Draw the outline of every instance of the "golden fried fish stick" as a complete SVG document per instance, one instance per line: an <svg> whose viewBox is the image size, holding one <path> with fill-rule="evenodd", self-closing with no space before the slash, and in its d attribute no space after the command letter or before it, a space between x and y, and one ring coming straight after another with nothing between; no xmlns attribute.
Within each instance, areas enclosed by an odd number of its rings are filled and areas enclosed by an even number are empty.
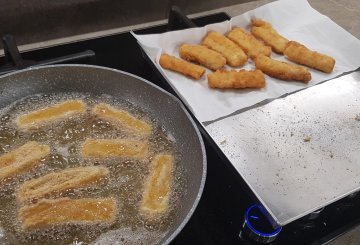
<svg viewBox="0 0 360 245"><path fill-rule="evenodd" d="M255 60L255 64L256 68L262 71L266 74L272 77L277 78L284 80L295 80L307 83L311 80L311 74L305 67L276 60L263 55L259 55Z"/></svg>
<svg viewBox="0 0 360 245"><path fill-rule="evenodd" d="M9 178L27 171L35 167L39 163L41 159L47 156L50 152L50 148L48 145L44 145L34 141L31 141L10 152L0 156L0 181Z"/></svg>
<svg viewBox="0 0 360 245"><path fill-rule="evenodd" d="M264 74L260 70L248 71L243 69L239 71L233 70L219 70L213 73L208 75L208 86L211 88L232 89L245 88L263 88L265 85L265 81Z"/></svg>
<svg viewBox="0 0 360 245"><path fill-rule="evenodd" d="M33 129L48 123L67 118L77 114L84 113L86 108L86 104L80 100L69 100L58 104L52 105L52 106L37 110L24 115L19 116L16 122L19 128L24 129Z"/></svg>
<svg viewBox="0 0 360 245"><path fill-rule="evenodd" d="M148 149L148 143L145 141L141 141L122 139L89 139L84 142L81 150L83 158L96 158L101 159L111 157L119 157L139 159L143 159L147 155Z"/></svg>
<svg viewBox="0 0 360 245"><path fill-rule="evenodd" d="M249 33L245 32L242 28L237 27L228 33L227 37L237 44L238 45L245 51L247 55L253 59L257 57L259 54L263 54L267 56L271 56L271 49L269 46L265 46L261 41L257 40L254 36Z"/></svg>
<svg viewBox="0 0 360 245"><path fill-rule="evenodd" d="M150 175L145 184L145 188L143 193L143 197L140 208L141 212L146 215L151 216L164 213L168 210L170 191L173 171L174 159L172 155L164 154L159 154L154 157L152 163L152 167Z"/></svg>
<svg viewBox="0 0 360 245"><path fill-rule="evenodd" d="M38 178L30 180L22 184L19 188L17 192L17 200L21 203L35 198L37 199L57 193L56 194L60 193L64 191L71 190L82 187L88 186L97 182L101 179L109 175L109 171L106 167L100 166L87 166L83 167L71 168L56 172L48 174Z"/></svg>
<svg viewBox="0 0 360 245"><path fill-rule="evenodd" d="M18 218L21 223L21 227L24 231L28 230L49 228L56 226L70 224L89 224L110 223L114 221L117 213L117 205L114 198L87 198L79 199L62 198L58 199L44 199L33 205L25 206L19 209Z"/></svg>
<svg viewBox="0 0 360 245"><path fill-rule="evenodd" d="M304 65L327 73L331 73L334 67L335 63L335 59L327 55L312 51L303 45L299 43L294 41L290 41L287 46L284 52L288 59L296 63Z"/></svg>
<svg viewBox="0 0 360 245"><path fill-rule="evenodd" d="M226 59L220 54L204 46L200 45L195 45L183 44L182 46L181 44L179 51L180 57L188 61L195 62L204 66L212 70L216 70L222 68L226 63Z"/></svg>
<svg viewBox="0 0 360 245"><path fill-rule="evenodd" d="M218 52L225 57L228 65L235 67L244 65L247 60L247 56L244 52L239 46L229 39L219 33L214 31L210 31L204 39L203 38L202 44L215 51Z"/></svg>
<svg viewBox="0 0 360 245"><path fill-rule="evenodd" d="M276 52L282 55L284 51L289 41L289 40L282 36L274 29L273 28L271 24L265 21L258 19L253 19L252 22L253 28L252 26L251 32L255 37L262 40L265 44L269 46Z"/></svg>
<svg viewBox="0 0 360 245"><path fill-rule="evenodd" d="M160 64L163 68L178 72L192 78L197 80L201 78L205 72L205 69L202 67L183 60L177 58L173 56L166 54L162 54L159 61Z"/></svg>
<svg viewBox="0 0 360 245"><path fill-rule="evenodd" d="M125 110L117 109L107 104L103 103L99 103L93 108L92 113L93 113L100 118L109 121L119 128L124 128L130 131L141 135L146 136L150 135L152 131L152 126L146 122L142 120L138 119Z"/></svg>

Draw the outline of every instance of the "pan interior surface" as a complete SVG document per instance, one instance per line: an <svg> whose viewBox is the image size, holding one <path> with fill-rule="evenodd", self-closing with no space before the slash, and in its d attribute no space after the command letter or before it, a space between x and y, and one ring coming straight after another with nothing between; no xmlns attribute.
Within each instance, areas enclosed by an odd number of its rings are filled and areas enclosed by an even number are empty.
<svg viewBox="0 0 360 245"><path fill-rule="evenodd" d="M194 124L178 101L168 94L145 81L134 76L114 70L85 66L69 66L63 65L27 70L0 78L0 106L3 108L18 100L23 100L39 94L63 94L72 95L76 94L87 95L98 98L104 98L104 94L109 98L131 104L150 114L149 120L155 119L160 126L159 130L165 130L171 140L175 140L177 158L179 167L184 170L182 174L173 176L180 178L185 188L180 200L176 214L171 216L171 224L168 230L157 243L168 243L177 235L189 219L199 200L204 185L206 170L206 163L202 141ZM141 229L137 229L123 228L122 234L131 234L126 236L119 236L119 232L109 229L98 237L98 241L102 244L112 244L113 240L124 241L128 239L130 243L138 240L142 233ZM150 230L152 224L150 222L145 224ZM118 211L121 215L121 206Z"/></svg>

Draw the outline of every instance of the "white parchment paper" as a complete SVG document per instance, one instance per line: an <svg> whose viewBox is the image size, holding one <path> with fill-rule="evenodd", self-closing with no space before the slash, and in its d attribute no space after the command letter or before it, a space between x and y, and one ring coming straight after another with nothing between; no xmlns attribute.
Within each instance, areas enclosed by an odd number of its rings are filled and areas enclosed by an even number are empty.
<svg viewBox="0 0 360 245"><path fill-rule="evenodd" d="M354 70L360 67L360 41L330 19L313 9L306 0L280 0L260 7L238 16L234 17L229 21L208 25L204 27L150 35L137 35L132 33L146 53L178 94L193 112L200 122L212 121L230 114L238 110L255 104L265 99L276 98L284 94L304 88L332 78L345 72ZM266 88L259 90L248 89L242 90L217 90L208 88L206 75L199 81L195 81L172 71L162 69L158 62L161 53L167 53L179 57L178 52L179 46L184 43L199 44L208 31L214 30L224 34L231 30L235 26L239 26L250 32L250 22L252 18L260 18L271 23L278 32L290 40L296 40L311 49L334 57L336 61L334 71L330 74L323 73L309 68L313 79L307 84L291 81L283 81L266 76ZM249 59L248 64L238 69L254 69L254 63ZM286 57L273 53L272 58L286 61ZM208 69L207 74L212 73Z"/></svg>

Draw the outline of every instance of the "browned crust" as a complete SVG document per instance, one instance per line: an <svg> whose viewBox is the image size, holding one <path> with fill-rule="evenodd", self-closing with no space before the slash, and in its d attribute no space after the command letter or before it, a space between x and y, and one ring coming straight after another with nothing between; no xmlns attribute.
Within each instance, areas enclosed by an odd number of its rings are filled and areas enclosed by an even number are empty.
<svg viewBox="0 0 360 245"><path fill-rule="evenodd" d="M115 198L87 198L79 199L62 198L50 200L44 199L33 205L25 206L19 209L18 218L21 223L21 228L25 230L42 229L60 225L73 224L87 224L110 223L114 221L117 213L117 204Z"/></svg>
<svg viewBox="0 0 360 245"><path fill-rule="evenodd" d="M202 77L205 72L205 69L199 65L193 64L184 60L182 60L174 56L173 56L166 54L162 54L159 61L159 64L165 69L171 70L180 73L196 80L198 80Z"/></svg>
<svg viewBox="0 0 360 245"><path fill-rule="evenodd" d="M276 60L263 55L259 55L255 60L255 62L256 68L261 70L266 74L272 77L277 78L284 80L295 80L307 83L311 80L311 73L304 67Z"/></svg>
<svg viewBox="0 0 360 245"><path fill-rule="evenodd" d="M17 192L17 198L18 202L23 203L34 198L39 199L56 193L57 194L62 192L79 188L90 185L96 183L101 179L106 177L109 173L109 171L106 167L100 166L87 166L83 167L70 168L45 175L35 179L32 179L23 183L19 188Z"/></svg>
<svg viewBox="0 0 360 245"><path fill-rule="evenodd" d="M83 158L90 158L101 159L119 157L123 158L144 159L147 155L149 146L147 141L143 141L127 139L87 139L82 146L81 152Z"/></svg>
<svg viewBox="0 0 360 245"><path fill-rule="evenodd" d="M210 31L204 39L203 38L202 44L215 51L218 52L225 57L228 65L235 67L241 66L245 64L247 60L247 56L243 50L236 44L232 41L223 35L219 33L214 31Z"/></svg>
<svg viewBox="0 0 360 245"><path fill-rule="evenodd" d="M263 88L265 85L265 81L264 74L260 70L248 71L243 69L239 71L233 70L230 71L226 70L219 70L213 73L208 75L208 87L213 88L229 89L233 88L235 89L252 88Z"/></svg>
<svg viewBox="0 0 360 245"><path fill-rule="evenodd" d="M157 154L152 161L150 174L145 184L144 188L142 201L140 207L140 212L148 217L165 213L168 210L171 185L173 172L174 162L174 156L167 154Z"/></svg>
<svg viewBox="0 0 360 245"><path fill-rule="evenodd" d="M253 19L252 22L252 26L251 33L257 38L261 40L267 45L271 47L274 51L282 55L284 51L289 41L289 40L282 36L273 28L271 24L263 20L259 19Z"/></svg>
<svg viewBox="0 0 360 245"><path fill-rule="evenodd" d="M253 59L257 57L260 53L267 56L271 56L271 47L264 45L261 41L257 40L254 36L249 33L245 32L242 28L238 27L236 27L228 33L227 37L230 39L238 45L245 51L247 55Z"/></svg>
<svg viewBox="0 0 360 245"><path fill-rule="evenodd" d="M44 108L19 116L16 121L17 126L22 129L35 129L39 127L49 123L67 118L74 115L84 113L86 109L86 104L81 100L70 100L57 104Z"/></svg>
<svg viewBox="0 0 360 245"><path fill-rule="evenodd" d="M92 111L93 114L102 119L111 122L116 127L121 129L125 129L133 133L143 136L149 136L152 132L152 125L143 120L140 120L130 113L124 110L119 109L107 104L103 103L98 103L100 104L95 105Z"/></svg>
<svg viewBox="0 0 360 245"><path fill-rule="evenodd" d="M216 70L222 68L226 63L226 59L220 54L202 45L196 45L184 44L180 46L179 51L180 57L188 61L197 63L202 65L212 70Z"/></svg>
<svg viewBox="0 0 360 245"><path fill-rule="evenodd" d="M300 64L319 70L327 73L331 73L335 65L335 59L327 55L316 52L309 49L305 46L295 41L290 41L287 46L284 52L284 55L290 60L296 63Z"/></svg>
<svg viewBox="0 0 360 245"><path fill-rule="evenodd" d="M0 181L7 179L21 173L28 171L33 168L39 163L41 159L47 156L50 152L50 148L48 145L44 145L34 141L30 141L25 144L14 150L1 156L0 157Z"/></svg>

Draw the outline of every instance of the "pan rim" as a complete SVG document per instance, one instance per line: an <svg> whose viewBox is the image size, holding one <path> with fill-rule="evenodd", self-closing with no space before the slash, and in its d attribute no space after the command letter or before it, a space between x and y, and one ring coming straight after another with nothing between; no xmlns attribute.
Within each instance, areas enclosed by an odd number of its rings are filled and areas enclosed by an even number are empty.
<svg viewBox="0 0 360 245"><path fill-rule="evenodd" d="M3 78L21 73L27 72L28 71L45 69L61 67L74 67L91 68L105 70L129 76L139 80L154 88L159 90L165 94L178 104L185 114L193 127L197 136L199 140L201 150L203 159L202 164L202 175L199 189L195 199L192 206L187 213L183 220L180 224L162 244L169 244L182 230L188 222L192 216L196 209L200 201L205 186L207 171L207 160L205 147L204 142L199 129L194 120L189 113L186 108L181 101L172 94L158 86L143 78L128 72L117 69L106 67L94 65L80 64L60 64L56 65L33 66L6 74L0 76L0 80ZM0 85L1 87L1 80Z"/></svg>

